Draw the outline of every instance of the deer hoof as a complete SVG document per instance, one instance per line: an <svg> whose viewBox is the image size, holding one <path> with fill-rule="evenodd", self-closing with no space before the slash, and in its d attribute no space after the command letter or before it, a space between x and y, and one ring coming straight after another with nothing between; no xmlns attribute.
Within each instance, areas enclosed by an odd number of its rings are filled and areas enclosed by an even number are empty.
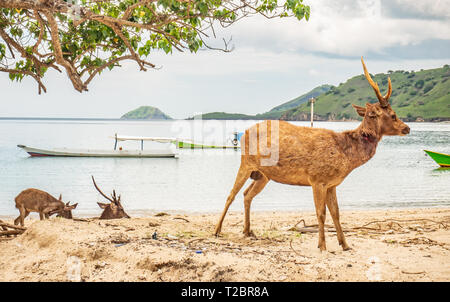
<svg viewBox="0 0 450 302"><path fill-rule="evenodd" d="M256 235L252 232L254 231L245 231L243 232L246 237L256 237Z"/></svg>
<svg viewBox="0 0 450 302"><path fill-rule="evenodd" d="M319 245L318 247L320 250L322 252L327 250L326 247L326 246L324 243L323 245Z"/></svg>
<svg viewBox="0 0 450 302"><path fill-rule="evenodd" d="M347 245L343 246L342 247L342 248L344 251L348 251L353 249Z"/></svg>

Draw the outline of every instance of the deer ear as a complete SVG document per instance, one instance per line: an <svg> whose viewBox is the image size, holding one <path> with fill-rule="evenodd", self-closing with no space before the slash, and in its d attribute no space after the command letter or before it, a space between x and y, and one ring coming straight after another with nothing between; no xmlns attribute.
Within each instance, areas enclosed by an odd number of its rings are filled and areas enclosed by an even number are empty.
<svg viewBox="0 0 450 302"><path fill-rule="evenodd" d="M97 204L98 204L100 208L105 209L110 205L108 204L97 202Z"/></svg>
<svg viewBox="0 0 450 302"><path fill-rule="evenodd" d="M76 203L70 206L73 210L74 209L77 207L78 203Z"/></svg>
<svg viewBox="0 0 450 302"><path fill-rule="evenodd" d="M366 112L366 108L364 107L359 106L352 104L353 107L358 114L359 116L364 117Z"/></svg>
<svg viewBox="0 0 450 302"><path fill-rule="evenodd" d="M59 199L59 201L62 201L62 194L60 194Z"/></svg>

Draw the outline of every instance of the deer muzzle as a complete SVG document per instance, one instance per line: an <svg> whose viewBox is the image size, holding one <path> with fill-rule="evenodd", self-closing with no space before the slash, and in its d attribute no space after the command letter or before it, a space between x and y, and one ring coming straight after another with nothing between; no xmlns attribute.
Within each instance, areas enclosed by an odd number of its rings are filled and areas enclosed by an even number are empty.
<svg viewBox="0 0 450 302"><path fill-rule="evenodd" d="M406 134L405 135L410 133L410 128L407 126L405 126L402 130L402 134Z"/></svg>

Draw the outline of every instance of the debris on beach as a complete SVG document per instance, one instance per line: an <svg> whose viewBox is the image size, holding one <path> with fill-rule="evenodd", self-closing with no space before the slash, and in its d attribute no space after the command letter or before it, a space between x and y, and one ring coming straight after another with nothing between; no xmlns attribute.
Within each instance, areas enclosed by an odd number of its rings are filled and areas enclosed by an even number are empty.
<svg viewBox="0 0 450 302"><path fill-rule="evenodd" d="M170 214L163 212L161 212L156 214L153 216L158 217L169 216Z"/></svg>
<svg viewBox="0 0 450 302"><path fill-rule="evenodd" d="M116 244L125 244L130 242L131 240L127 235L120 233L116 234L114 234L110 236L111 238L110 242Z"/></svg>
<svg viewBox="0 0 450 302"><path fill-rule="evenodd" d="M26 228L24 227L17 226L6 223L1 220L0 221L0 237L10 238L14 238L11 236L15 236L14 237L23 233L26 231Z"/></svg>

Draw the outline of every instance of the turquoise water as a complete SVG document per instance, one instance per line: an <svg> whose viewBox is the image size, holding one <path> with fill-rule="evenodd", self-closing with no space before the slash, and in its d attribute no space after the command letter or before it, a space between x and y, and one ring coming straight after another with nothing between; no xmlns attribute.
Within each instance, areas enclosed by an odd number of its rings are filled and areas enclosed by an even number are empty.
<svg viewBox="0 0 450 302"><path fill-rule="evenodd" d="M132 217L159 211L194 212L221 212L227 196L232 187L240 161L240 151L228 150L180 150L179 159L99 158L31 158L15 145L20 144L39 148L55 148L59 147L78 148L112 149L114 144L113 133L135 136L174 136L221 144L226 143L234 131L242 131L256 121L179 121L143 122L112 120L28 120L0 120L0 216L15 216L18 212L14 205L14 198L23 190L31 187L41 189L57 197L61 192L65 201L79 202L79 206L74 213L78 216L94 216L101 212L95 202L105 202L93 187L90 175L94 175L100 188L109 195L114 190L122 195L123 205ZM379 145L376 155L365 165L353 171L338 188L338 200L341 209L359 209L450 206L450 170L441 170L422 150L427 149L450 154L450 124L410 123L411 134L405 137L385 137ZM270 182L264 190L257 196L252 204L253 210L310 210L314 209L311 188L291 186ZM340 131L356 128L358 123L315 122L315 126ZM240 192L230 210L243 210L243 199ZM128 149L140 148L140 142L127 142L120 145ZM297 122L296 124L309 126L309 122ZM146 143L145 148L153 148L154 144Z"/></svg>

